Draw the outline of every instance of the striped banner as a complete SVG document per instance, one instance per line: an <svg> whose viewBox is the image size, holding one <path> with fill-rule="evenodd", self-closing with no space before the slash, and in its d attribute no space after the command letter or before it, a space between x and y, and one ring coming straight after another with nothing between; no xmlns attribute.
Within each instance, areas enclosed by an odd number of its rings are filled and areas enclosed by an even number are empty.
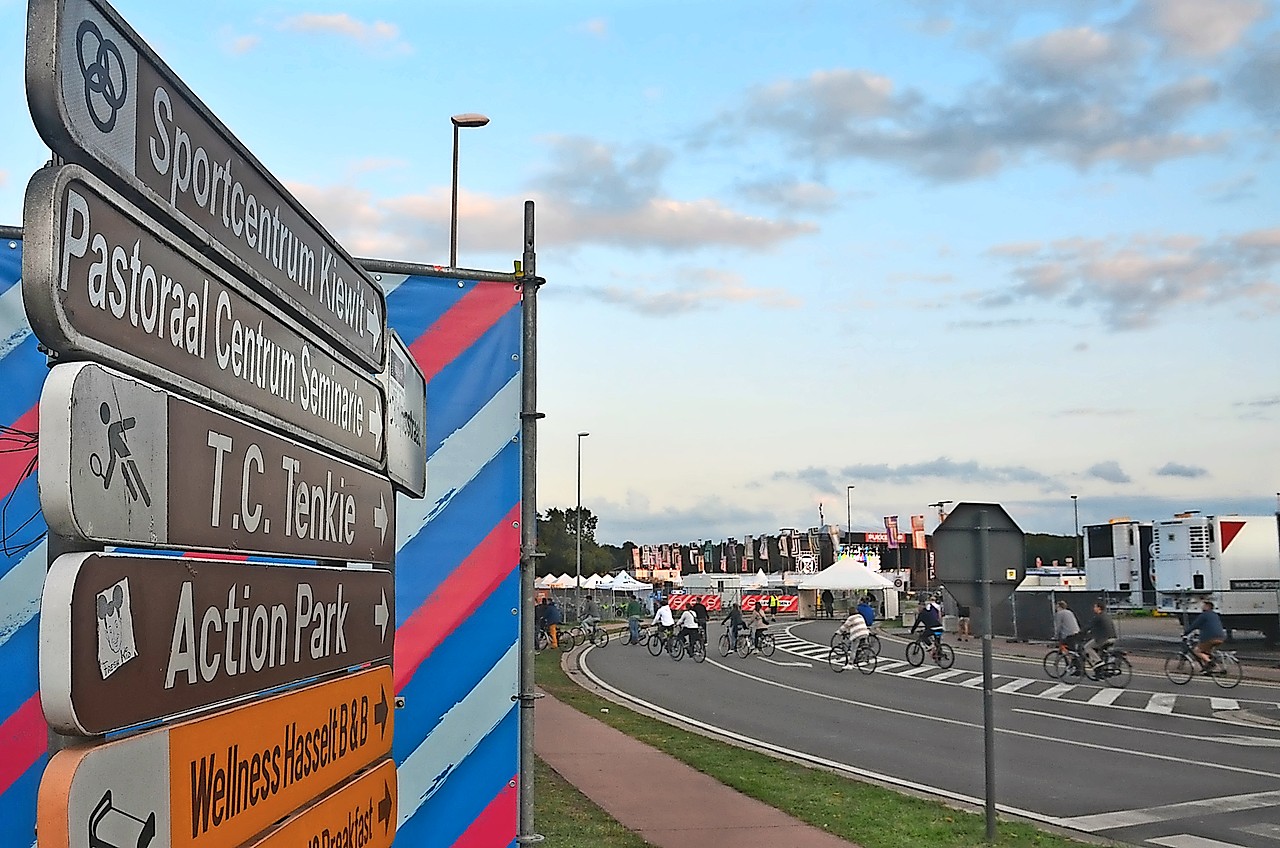
<svg viewBox="0 0 1280 848"><path fill-rule="evenodd" d="M400 497L397 522L395 686L406 706L397 712L393 749L399 778L399 846L514 846L518 821L518 715L512 697L518 689L519 580L521 295L510 284L382 274L378 275L388 298L388 322L405 340L427 379L427 494L421 501ZM0 549L0 677L7 684L0 688L0 848L31 848L34 842L36 793L47 758L47 733L37 693L37 617L47 558L35 476L37 405L47 366L25 318L19 282L22 242L0 241L0 426L0 515L5 543Z"/></svg>

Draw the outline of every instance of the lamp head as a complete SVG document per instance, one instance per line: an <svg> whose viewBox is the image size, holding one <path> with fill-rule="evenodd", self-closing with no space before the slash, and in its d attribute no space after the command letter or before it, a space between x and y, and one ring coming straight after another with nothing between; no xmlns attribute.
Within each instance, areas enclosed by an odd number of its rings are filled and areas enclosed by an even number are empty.
<svg viewBox="0 0 1280 848"><path fill-rule="evenodd" d="M452 116L450 120L455 127L463 127L467 128L482 127L488 124L490 119L484 115L476 113L466 113Z"/></svg>

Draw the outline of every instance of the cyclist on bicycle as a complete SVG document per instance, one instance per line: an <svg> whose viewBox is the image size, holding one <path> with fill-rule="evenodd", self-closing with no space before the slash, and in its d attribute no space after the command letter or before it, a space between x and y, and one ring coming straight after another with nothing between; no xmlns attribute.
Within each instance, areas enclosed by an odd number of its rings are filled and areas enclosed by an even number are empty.
<svg viewBox="0 0 1280 848"><path fill-rule="evenodd" d="M584 602L582 610L582 624L586 630L589 636L593 635L601 618L600 609L592 594L588 594Z"/></svg>
<svg viewBox="0 0 1280 848"><path fill-rule="evenodd" d="M750 623L754 647L758 650L762 644L762 637L768 627L768 622L761 608L758 606L753 609L752 616Z"/></svg>
<svg viewBox="0 0 1280 848"><path fill-rule="evenodd" d="M691 608L685 608L681 614L678 623L680 634L686 640L686 649L691 656L694 652L695 642L699 641L701 634L701 629L696 615Z"/></svg>
<svg viewBox="0 0 1280 848"><path fill-rule="evenodd" d="M916 618L909 633L915 633L918 628L924 628L922 640L931 645L935 651L942 640L943 626L939 607L931 600L918 609Z"/></svg>
<svg viewBox="0 0 1280 848"><path fill-rule="evenodd" d="M1087 660L1091 653L1096 657L1092 662L1095 668L1104 662L1104 652L1116 643L1117 635L1115 626L1103 603L1099 601L1094 603L1093 608L1094 616L1089 627L1089 640L1085 643L1082 653Z"/></svg>
<svg viewBox="0 0 1280 848"><path fill-rule="evenodd" d="M1215 610L1213 601L1203 600L1202 611L1184 630L1184 636L1199 630L1199 642L1192 647L1192 651L1201 665L1202 671L1208 671L1214 666L1213 651L1226 640L1226 632L1220 616Z"/></svg>
<svg viewBox="0 0 1280 848"><path fill-rule="evenodd" d="M870 632L864 616L856 610L850 614L838 629L836 633L842 637L848 647L850 657L856 657L859 650L868 637Z"/></svg>
<svg viewBox="0 0 1280 848"><path fill-rule="evenodd" d="M1080 639L1080 629L1078 621L1065 600L1061 600L1057 602L1053 621L1054 627L1054 640L1061 645L1072 651L1077 650Z"/></svg>
<svg viewBox="0 0 1280 848"><path fill-rule="evenodd" d="M729 624L730 630L730 645L732 650L736 650L740 631L746 627L746 622L737 603L731 604L728 612L721 622Z"/></svg>
<svg viewBox="0 0 1280 848"><path fill-rule="evenodd" d="M665 638L670 638L675 625L675 620L673 612L671 609L669 600L664 599L658 608L651 623L658 626L659 630L659 635Z"/></svg>

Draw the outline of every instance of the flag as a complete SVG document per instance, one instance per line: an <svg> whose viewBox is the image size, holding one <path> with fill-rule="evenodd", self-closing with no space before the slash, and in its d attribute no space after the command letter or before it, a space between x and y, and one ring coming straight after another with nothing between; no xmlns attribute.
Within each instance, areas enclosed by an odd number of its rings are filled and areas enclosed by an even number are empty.
<svg viewBox="0 0 1280 848"><path fill-rule="evenodd" d="M913 543L913 548L918 549L925 549L927 546L924 519L924 515L912 515L911 520Z"/></svg>
<svg viewBox="0 0 1280 848"><path fill-rule="evenodd" d="M898 516L885 516L884 521L888 537L888 549L898 549Z"/></svg>

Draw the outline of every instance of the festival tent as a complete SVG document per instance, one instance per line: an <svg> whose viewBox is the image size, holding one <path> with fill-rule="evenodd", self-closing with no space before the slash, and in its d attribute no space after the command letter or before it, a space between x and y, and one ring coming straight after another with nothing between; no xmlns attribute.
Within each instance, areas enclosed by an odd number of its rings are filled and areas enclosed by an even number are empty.
<svg viewBox="0 0 1280 848"><path fill-rule="evenodd" d="M850 592L862 592L876 590L895 590L893 582L849 556L839 558L831 566L815 574L804 577L797 585L800 596L800 617L809 617L816 608L817 593L828 589L846 596ZM897 615L896 592L888 591L885 608L893 615ZM852 606L853 602L849 600L848 605Z"/></svg>
<svg viewBox="0 0 1280 848"><path fill-rule="evenodd" d="M554 575L547 575L535 580L535 589L544 589L542 590L553 588L555 579Z"/></svg>
<svg viewBox="0 0 1280 848"><path fill-rule="evenodd" d="M619 592L633 592L652 589L651 585L635 579L628 572L622 572L615 577L610 587L613 590Z"/></svg>
<svg viewBox="0 0 1280 848"><path fill-rule="evenodd" d="M769 575L761 569L751 576L743 579L739 585L743 588L755 589L768 588L770 581Z"/></svg>

